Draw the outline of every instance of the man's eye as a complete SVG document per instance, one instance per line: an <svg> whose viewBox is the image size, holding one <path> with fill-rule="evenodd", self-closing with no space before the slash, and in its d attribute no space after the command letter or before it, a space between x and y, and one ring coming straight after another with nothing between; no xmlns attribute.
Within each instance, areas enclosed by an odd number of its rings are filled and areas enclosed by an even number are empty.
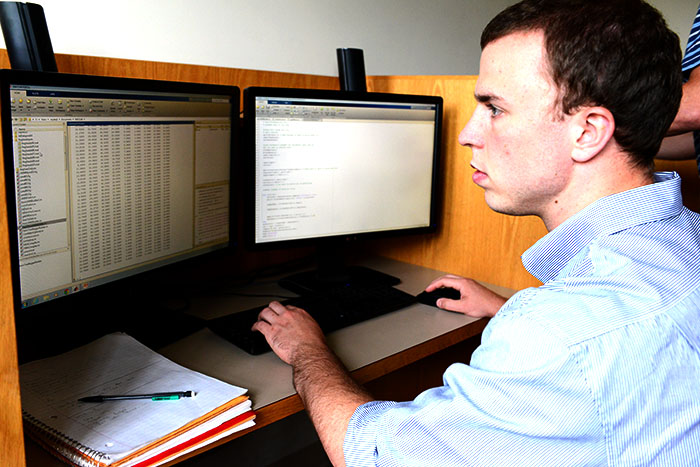
<svg viewBox="0 0 700 467"><path fill-rule="evenodd" d="M495 117L501 114L502 112L502 110L496 107L491 104L486 104L486 106L490 112L491 113L491 117Z"/></svg>

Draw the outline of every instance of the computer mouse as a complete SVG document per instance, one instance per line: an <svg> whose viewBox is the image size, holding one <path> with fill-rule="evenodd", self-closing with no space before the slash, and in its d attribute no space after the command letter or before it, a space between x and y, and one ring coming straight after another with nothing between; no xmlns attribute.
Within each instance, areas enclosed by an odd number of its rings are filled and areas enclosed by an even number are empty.
<svg viewBox="0 0 700 467"><path fill-rule="evenodd" d="M436 301L440 298L447 298L457 300L461 298L461 293L457 290L453 288L443 287L445 288L438 288L430 292L423 291L416 296L417 301L424 304L437 307Z"/></svg>

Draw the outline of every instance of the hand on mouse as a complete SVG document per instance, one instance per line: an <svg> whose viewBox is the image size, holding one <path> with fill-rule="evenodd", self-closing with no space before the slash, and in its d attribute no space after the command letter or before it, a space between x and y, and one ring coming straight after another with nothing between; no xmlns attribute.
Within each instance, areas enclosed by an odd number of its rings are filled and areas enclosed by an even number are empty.
<svg viewBox="0 0 700 467"><path fill-rule="evenodd" d="M439 299L436 304L439 308L462 313L469 316L478 318L485 317L493 317L506 301L506 299L471 279L453 275L446 275L435 280L426 287L426 291L430 292L440 287L446 287L455 289L459 291L461 296L460 300L453 300L446 298Z"/></svg>

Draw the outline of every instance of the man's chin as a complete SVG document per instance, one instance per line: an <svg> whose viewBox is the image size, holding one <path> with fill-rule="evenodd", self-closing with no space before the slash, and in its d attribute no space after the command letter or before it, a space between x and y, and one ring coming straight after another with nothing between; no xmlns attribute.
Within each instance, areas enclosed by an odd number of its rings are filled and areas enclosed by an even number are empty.
<svg viewBox="0 0 700 467"><path fill-rule="evenodd" d="M484 195L485 202L490 209L498 213L505 214L510 214L511 210L508 206L508 204L494 196L487 190Z"/></svg>
<svg viewBox="0 0 700 467"><path fill-rule="evenodd" d="M533 213L521 208L516 207L509 203L504 200L491 196L490 197L488 192L485 193L485 200L488 207L495 212L502 214L516 216L523 216L534 215Z"/></svg>

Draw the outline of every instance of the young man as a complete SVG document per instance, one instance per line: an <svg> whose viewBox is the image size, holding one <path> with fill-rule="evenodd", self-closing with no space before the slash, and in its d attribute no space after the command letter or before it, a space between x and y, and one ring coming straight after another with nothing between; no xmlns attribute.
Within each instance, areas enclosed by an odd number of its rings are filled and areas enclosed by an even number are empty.
<svg viewBox="0 0 700 467"><path fill-rule="evenodd" d="M700 216L683 208L677 174L653 174L653 158L680 104L680 44L657 11L640 0L525 0L500 13L483 31L480 73L475 92L478 106L458 140L472 150L473 181L484 189L487 204L499 213L540 216L550 232L523 255L523 263L544 285L517 293L507 303L467 279L450 276L436 280L429 288L447 285L461 290L462 299L442 302L446 308L492 318L469 365L452 364L444 374L444 386L430 389L411 402L375 401L352 380L330 350L317 326L304 311L271 303L254 327L264 333L275 352L294 368L294 382L332 462L337 465L520 465L684 465L700 463Z"/></svg>

